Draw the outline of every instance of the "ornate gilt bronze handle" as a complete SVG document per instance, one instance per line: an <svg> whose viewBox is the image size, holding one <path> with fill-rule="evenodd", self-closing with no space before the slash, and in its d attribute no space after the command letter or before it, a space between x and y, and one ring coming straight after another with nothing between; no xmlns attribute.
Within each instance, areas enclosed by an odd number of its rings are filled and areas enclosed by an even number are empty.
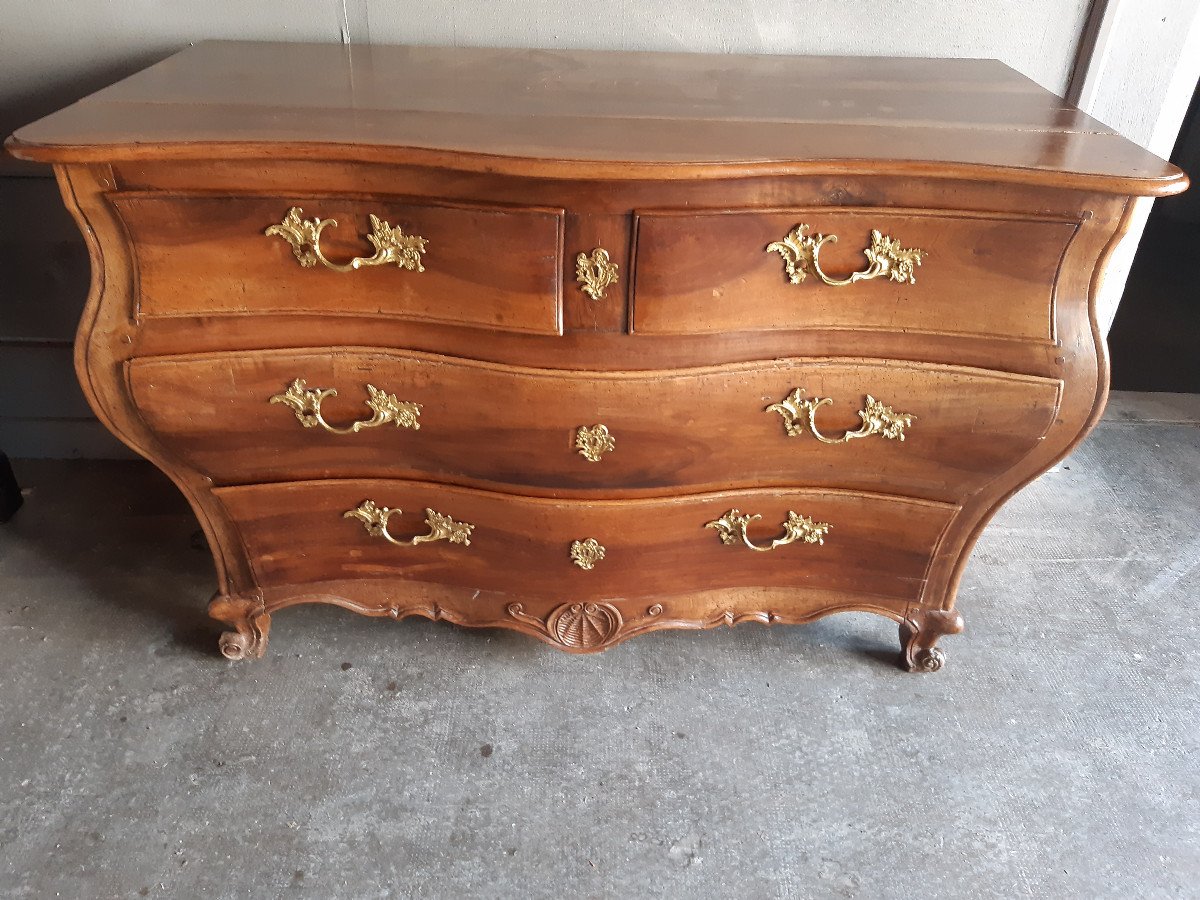
<svg viewBox="0 0 1200 900"><path fill-rule="evenodd" d="M422 405L408 401L400 401L394 394L390 394L371 385L366 385L368 397L365 402L372 413L371 419L356 421L346 427L334 427L323 418L321 407L324 399L338 395L336 389L308 388L305 380L297 378L291 383L285 392L272 396L268 402L284 404L291 408L297 419L305 428L320 427L333 434L353 434L365 429L393 423L397 426L416 430L420 429L419 416Z"/></svg>
<svg viewBox="0 0 1200 900"><path fill-rule="evenodd" d="M279 236L290 244L294 255L302 267L310 268L320 264L336 272L347 272L366 267L392 264L410 271L423 272L422 254L426 252L426 239L416 235L406 235L400 226L393 227L373 214L369 215L372 231L366 237L376 251L372 257L356 257L343 264L333 263L324 256L320 247L321 234L327 226L337 226L337 220L315 218L303 221L301 207L292 207L281 223L268 227L264 233L269 236Z"/></svg>
<svg viewBox="0 0 1200 900"><path fill-rule="evenodd" d="M765 251L779 253L782 258L789 281L793 284L800 284L810 271L828 286L846 286L859 281L885 277L894 282L915 284L915 267L920 265L927 251L906 248L893 238L876 230L871 231L871 245L863 251L869 263L867 269L852 273L845 279L831 278L822 271L819 262L819 252L825 243L835 243L838 239L836 235L809 234L810 226L802 223L795 226L782 240L768 244Z"/></svg>
<svg viewBox="0 0 1200 900"><path fill-rule="evenodd" d="M609 253L602 248L596 247L589 256L584 253L579 253L576 260L577 280L581 286L581 291L594 301L602 300L608 287L618 281L618 265L611 261Z"/></svg>
<svg viewBox="0 0 1200 900"><path fill-rule="evenodd" d="M374 537L380 537L397 546L415 546L423 543L446 540L454 544L469 546L473 525L456 521L429 508L425 509L425 523L429 529L429 533L419 535L407 540L398 540L388 532L388 521L392 515L402 513L402 510L378 506L372 499L363 501L358 507L344 513L344 518L354 518L361 522L368 534Z"/></svg>
<svg viewBox="0 0 1200 900"><path fill-rule="evenodd" d="M706 523L705 528L714 528L723 544L734 545L740 540L749 549L760 552L766 552L798 541L810 544L823 544L823 539L832 527L830 524L817 521L789 510L787 520L783 525L785 532L783 537L772 540L769 546L760 546L753 543L748 536L747 529L751 522L760 519L760 515L743 514L735 508L728 511L719 519Z"/></svg>
<svg viewBox="0 0 1200 900"><path fill-rule="evenodd" d="M817 408L834 403L831 398L806 398L804 389L796 388L783 401L767 406L764 411L779 413L783 419L787 436L802 436L807 428L821 442L829 444L839 444L877 434L889 440L905 441L905 430L916 417L910 414L899 413L867 394L864 408L858 411L861 422L859 430L846 432L839 438L829 438L820 433L814 421Z"/></svg>

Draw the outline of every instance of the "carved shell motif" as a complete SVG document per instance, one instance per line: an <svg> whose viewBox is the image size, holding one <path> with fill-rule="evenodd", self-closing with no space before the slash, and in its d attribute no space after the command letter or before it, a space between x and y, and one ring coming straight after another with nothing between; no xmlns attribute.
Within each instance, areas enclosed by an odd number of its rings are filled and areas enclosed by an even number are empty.
<svg viewBox="0 0 1200 900"><path fill-rule="evenodd" d="M568 647L588 648L605 644L617 634L622 624L622 619L618 610L611 605L596 603L575 603L558 609L547 621L547 629L561 643Z"/></svg>
<svg viewBox="0 0 1200 900"><path fill-rule="evenodd" d="M507 607L508 614L514 618L529 624L564 647L583 650L599 648L611 642L620 632L624 624L620 611L612 604L597 602L563 604L552 611L545 620L525 613L522 604L514 603Z"/></svg>

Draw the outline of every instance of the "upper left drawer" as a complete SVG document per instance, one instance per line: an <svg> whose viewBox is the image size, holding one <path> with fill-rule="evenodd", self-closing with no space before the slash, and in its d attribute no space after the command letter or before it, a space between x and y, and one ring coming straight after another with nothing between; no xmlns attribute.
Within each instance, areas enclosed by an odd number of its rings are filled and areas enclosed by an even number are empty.
<svg viewBox="0 0 1200 900"><path fill-rule="evenodd" d="M283 313L388 317L497 330L550 335L562 334L563 210L548 208L462 205L389 199L295 196L225 196L120 192L108 196L129 231L138 272L138 317L278 314Z"/></svg>

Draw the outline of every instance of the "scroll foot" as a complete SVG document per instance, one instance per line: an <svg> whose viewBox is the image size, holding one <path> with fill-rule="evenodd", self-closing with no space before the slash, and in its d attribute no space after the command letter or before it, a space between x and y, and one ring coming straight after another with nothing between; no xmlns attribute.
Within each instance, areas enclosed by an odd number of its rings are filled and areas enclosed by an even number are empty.
<svg viewBox="0 0 1200 900"><path fill-rule="evenodd" d="M270 615L266 613L261 596L226 596L218 594L210 602L208 608L209 615L216 620L233 626L234 630L223 632L219 640L220 653L228 659L237 660L248 658L261 658L266 650L270 625Z"/></svg>
<svg viewBox="0 0 1200 900"><path fill-rule="evenodd" d="M901 646L904 662L909 671L936 672L943 668L945 661L945 653L934 645L944 635L960 633L964 627L963 618L955 611L912 606L907 611L899 629Z"/></svg>

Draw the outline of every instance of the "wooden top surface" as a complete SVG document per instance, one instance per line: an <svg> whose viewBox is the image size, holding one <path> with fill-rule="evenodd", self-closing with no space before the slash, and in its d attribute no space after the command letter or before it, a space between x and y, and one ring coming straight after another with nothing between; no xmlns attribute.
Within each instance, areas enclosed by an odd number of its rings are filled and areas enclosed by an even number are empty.
<svg viewBox="0 0 1200 900"><path fill-rule="evenodd" d="M633 178L795 172L893 173L1043 183L1152 196L1179 192L1188 182L1181 172L997 61L637 53L265 43L211 42L197 45L16 132L6 146L17 157L49 162L256 157L407 162L540 175Z"/></svg>

